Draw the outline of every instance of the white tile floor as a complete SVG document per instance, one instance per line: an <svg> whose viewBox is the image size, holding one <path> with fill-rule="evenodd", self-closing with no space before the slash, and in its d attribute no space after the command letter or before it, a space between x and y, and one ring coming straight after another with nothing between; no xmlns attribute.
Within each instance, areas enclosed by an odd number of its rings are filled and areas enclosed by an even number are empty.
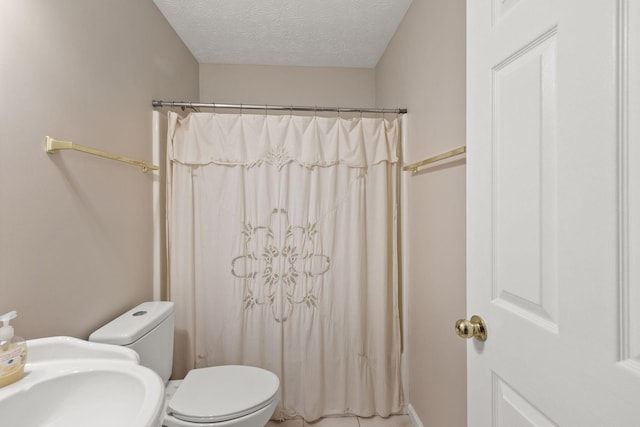
<svg viewBox="0 0 640 427"><path fill-rule="evenodd" d="M316 422L310 423L300 419L287 420L283 422L271 421L264 427L413 427L408 415L395 415L387 418L375 417L370 418L352 417L336 417L324 418Z"/></svg>

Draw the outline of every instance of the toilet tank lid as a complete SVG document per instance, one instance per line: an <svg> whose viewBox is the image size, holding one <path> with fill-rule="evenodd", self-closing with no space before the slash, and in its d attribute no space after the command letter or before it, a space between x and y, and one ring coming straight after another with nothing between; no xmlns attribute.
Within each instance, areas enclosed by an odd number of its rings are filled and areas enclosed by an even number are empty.
<svg viewBox="0 0 640 427"><path fill-rule="evenodd" d="M129 345L134 343L170 316L173 312L173 302L162 301L144 302L111 321L92 333L89 337L89 341L119 345Z"/></svg>

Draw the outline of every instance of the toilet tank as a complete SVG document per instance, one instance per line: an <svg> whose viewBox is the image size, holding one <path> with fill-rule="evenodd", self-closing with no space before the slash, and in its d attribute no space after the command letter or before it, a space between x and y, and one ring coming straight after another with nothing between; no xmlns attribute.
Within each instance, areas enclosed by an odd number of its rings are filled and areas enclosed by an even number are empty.
<svg viewBox="0 0 640 427"><path fill-rule="evenodd" d="M173 302L155 301L142 303L108 323L94 332L89 337L89 341L124 346L135 350L140 357L140 364L154 370L166 383L171 375L173 358L174 321Z"/></svg>

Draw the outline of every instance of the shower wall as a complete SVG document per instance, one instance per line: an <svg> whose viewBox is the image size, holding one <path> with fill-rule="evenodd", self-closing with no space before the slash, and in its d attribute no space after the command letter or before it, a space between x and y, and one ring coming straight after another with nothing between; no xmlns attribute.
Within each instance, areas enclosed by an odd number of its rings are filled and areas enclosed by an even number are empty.
<svg viewBox="0 0 640 427"><path fill-rule="evenodd" d="M0 2L0 92L4 96L0 108L0 312L17 309L16 331L27 338L55 335L69 335L84 338L94 329L132 306L152 297L152 174L145 174L135 167L75 152L61 152L50 155L43 150L46 135L141 160L151 160L151 100L155 98L178 99L196 99L198 95L198 64L151 1L112 0L104 2L69 0L23 0L15 2Z"/></svg>
<svg viewBox="0 0 640 427"><path fill-rule="evenodd" d="M455 321L465 315L466 286L465 203L465 161L459 158L430 168L414 176L404 173L406 201L403 207L404 251L403 258L405 266L403 277L408 325L408 337L405 348L408 362L408 399L412 413L426 426L466 427L466 363L465 342L456 336L453 327ZM404 149L405 164L415 162L465 144L465 35L466 11L464 1L438 0L414 1L376 69L376 96L378 105L400 105L408 107L408 135Z"/></svg>
<svg viewBox="0 0 640 427"><path fill-rule="evenodd" d="M370 69L275 66L200 64L200 102L291 105L347 107L375 106L375 71Z"/></svg>

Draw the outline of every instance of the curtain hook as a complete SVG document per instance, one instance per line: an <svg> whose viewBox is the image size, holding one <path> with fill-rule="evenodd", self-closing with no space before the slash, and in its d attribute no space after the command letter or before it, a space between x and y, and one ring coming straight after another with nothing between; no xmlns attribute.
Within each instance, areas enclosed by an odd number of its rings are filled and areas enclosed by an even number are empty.
<svg viewBox="0 0 640 427"><path fill-rule="evenodd" d="M293 108L293 107L294 106L290 105L290 118L292 116Z"/></svg>
<svg viewBox="0 0 640 427"><path fill-rule="evenodd" d="M265 116L269 115L268 114L268 106L269 105L265 104Z"/></svg>

